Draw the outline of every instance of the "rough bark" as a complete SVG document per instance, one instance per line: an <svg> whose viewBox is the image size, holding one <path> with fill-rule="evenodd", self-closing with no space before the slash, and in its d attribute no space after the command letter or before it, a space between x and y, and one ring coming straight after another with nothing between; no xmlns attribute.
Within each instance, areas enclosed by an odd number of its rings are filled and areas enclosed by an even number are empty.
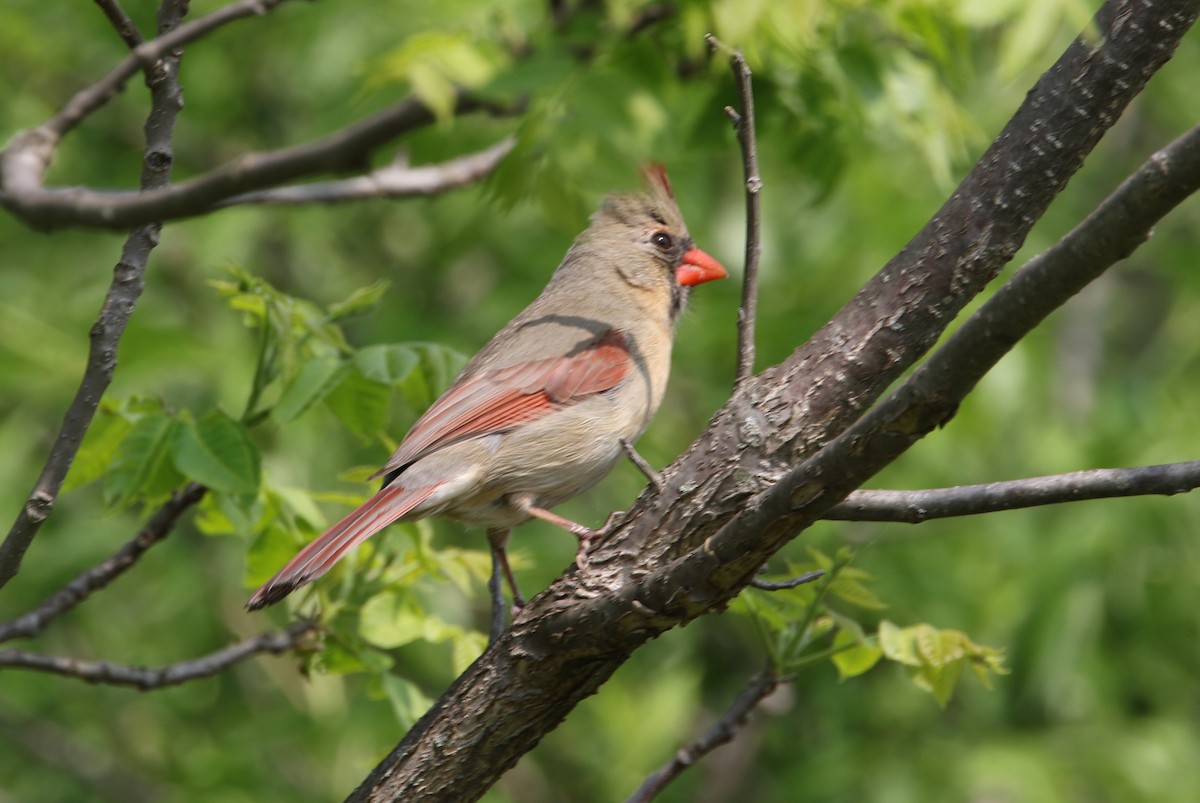
<svg viewBox="0 0 1200 803"><path fill-rule="evenodd" d="M703 614L719 611L750 581L760 564L800 530L952 413L957 398L950 391L933 399L901 399L887 418L838 438L909 367L929 349L956 314L997 275L1099 139L1170 54L1195 19L1200 1L1174 2L1107 2L1095 18L1095 36L1080 37L1039 81L1004 130L938 213L829 324L784 362L747 381L684 456L664 472L665 492L645 492L614 534L593 552L586 571L571 570L528 605L514 623L451 687L349 799L356 800L475 800L647 640Z"/></svg>

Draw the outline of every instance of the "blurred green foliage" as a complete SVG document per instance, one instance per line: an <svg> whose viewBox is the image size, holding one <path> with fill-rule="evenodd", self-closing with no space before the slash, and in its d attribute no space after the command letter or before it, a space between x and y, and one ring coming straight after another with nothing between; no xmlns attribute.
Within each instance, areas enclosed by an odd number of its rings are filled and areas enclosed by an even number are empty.
<svg viewBox="0 0 1200 803"><path fill-rule="evenodd" d="M739 265L743 234L739 155L722 108L736 99L726 63L705 56L705 31L746 52L755 74L765 211L759 364L779 361L824 321L920 227L1092 10L1075 0L685 1L630 36L652 5L630 0L574 4L559 24L542 1L292 5L230 27L186 49L175 178L187 178L239 155L322 136L413 91L439 112L440 121L402 144L415 164L451 157L517 132L519 146L490 181L434 199L301 209L238 208L167 226L121 350L117 376L54 513L0 599L0 620L21 614L132 536L148 509L189 478L213 486L200 508L131 572L24 646L44 652L154 666L202 655L290 615L243 613L247 591L370 490L363 481L472 352L535 295L603 192L634 187L639 161L665 162L696 240L730 267ZM662 800L815 800L1190 801L1200 798L1197 578L1200 503L1187 497L1105 501L919 525L820 524L787 550L773 574L827 568L826 579L785 593L746 592L730 615L706 618L649 644L490 792L489 801L620 800L722 710L766 660L793 677L742 735L671 785ZM245 663L219 677L148 694L15 670L0 676L0 788L16 800L327 800L348 793L483 644L487 558L483 535L449 523L395 526L291 603L291 611L321 606L329 629L317 652ZM987 377L954 418L871 484L915 488L1196 457L1200 354L1199 210L1193 201L1164 222L1150 242L1029 337ZM40 235L0 216L0 488L0 509L16 516L83 370L89 328L120 250L120 234L77 231ZM0 131L34 126L123 55L123 45L96 10L16 0L0 28L0 64L12 85L0 107ZM1052 244L1152 151L1196 122L1200 49L1194 34L1103 143L1031 236L1022 257ZM656 465L672 460L728 395L734 360L736 281L702 287L681 325L669 398L639 448ZM145 93L136 82L62 144L51 181L127 188L137 183ZM573 558L573 541L536 522L515 535L513 563L528 590L544 587ZM645 480L623 465L600 488L562 507L565 515L596 522L637 495ZM528 98L519 118L450 117L446 101L455 82L497 99ZM127 10L149 31L154 3L129 0ZM993 686L967 683L947 694L967 666ZM221 5L196 0L193 16Z"/></svg>

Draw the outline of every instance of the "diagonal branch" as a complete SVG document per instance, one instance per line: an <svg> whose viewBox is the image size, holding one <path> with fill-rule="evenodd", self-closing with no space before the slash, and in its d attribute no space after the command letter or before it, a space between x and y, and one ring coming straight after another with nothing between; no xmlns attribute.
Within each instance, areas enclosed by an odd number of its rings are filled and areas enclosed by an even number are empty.
<svg viewBox="0 0 1200 803"><path fill-rule="evenodd" d="M1170 56L1200 11L1200 0L1109 0L1096 15L1093 35L1077 38L1030 92L1005 129L931 221L826 327L782 364L761 373L739 389L686 454L668 469L665 493L644 493L616 531L590 554L587 568L570 570L524 608L510 627L451 687L352 795L350 800L474 800L648 640L698 616L720 610L753 578L762 564L796 533L918 438L928 422L920 414L891 416L887 424L852 431L846 428L936 342L954 316L995 277L1107 129ZM1119 228L1143 238L1150 224L1141 218Z"/></svg>
<svg viewBox="0 0 1200 803"><path fill-rule="evenodd" d="M177 492L155 513L138 533L115 553L96 566L81 573L31 611L15 619L0 624L0 642L36 636L54 619L73 608L93 593L105 587L138 561L147 550L162 540L169 534L182 513L200 501L207 489L203 486L194 483Z"/></svg>
<svg viewBox="0 0 1200 803"><path fill-rule="evenodd" d="M913 491L887 490L857 490L822 514L822 518L829 520L920 523L932 519L963 516L1078 501L1146 495L1171 495L1188 492L1200 487L1200 460L1129 468L1098 469L983 484Z"/></svg>
<svg viewBox="0 0 1200 803"><path fill-rule="evenodd" d="M887 399L809 459L786 475L762 496L761 504L749 508L705 544L717 555L745 546L751 534L757 540L763 529L770 530L761 541L788 540L797 529L808 526L838 501L926 434L951 420L960 402L976 384L1017 342L1060 306L1148 239L1156 222L1200 187L1200 124L1152 156L1110 196L1096 210L1052 248L1027 263Z"/></svg>
<svg viewBox="0 0 1200 803"><path fill-rule="evenodd" d="M632 796L628 799L627 803L647 803L658 795L672 781L703 757L717 748L733 740L746 725L754 709L777 689L781 681L780 676L768 668L756 675L718 720L697 739L679 750L672 759L649 776Z"/></svg>
<svg viewBox="0 0 1200 803"><path fill-rule="evenodd" d="M116 31L128 48L133 49L141 45L144 40L140 32L118 0L95 0Z"/></svg>
<svg viewBox="0 0 1200 803"><path fill-rule="evenodd" d="M159 689L214 675L235 664L262 653L279 654L297 648L316 627L315 621L303 620L291 624L283 631L265 633L233 644L203 657L155 668L116 664L100 661L91 661L59 656L51 656L15 649L0 650L0 668L25 669L53 673L94 683L135 687L143 691Z"/></svg>
<svg viewBox="0 0 1200 803"><path fill-rule="evenodd" d="M83 376L36 484L0 548L0 589L19 571L23 556L52 509L65 478L115 370L118 345L144 286L144 274L150 254L159 242L161 223L147 223L128 234L98 318L90 330L90 348ZM168 184L173 160L173 137L175 120L182 107L182 91L177 77L181 53L164 51L162 60L144 65L152 104L144 128L146 142L140 185L148 190ZM158 23L161 41L170 39L169 31L178 30L187 8L187 0L168 0L161 6Z"/></svg>

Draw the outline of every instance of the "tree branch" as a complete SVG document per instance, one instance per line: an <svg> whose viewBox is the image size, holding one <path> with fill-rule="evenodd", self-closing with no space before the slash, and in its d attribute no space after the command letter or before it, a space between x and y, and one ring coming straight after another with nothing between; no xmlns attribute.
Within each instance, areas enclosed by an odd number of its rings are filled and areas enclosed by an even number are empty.
<svg viewBox="0 0 1200 803"><path fill-rule="evenodd" d="M723 609L775 551L919 436L923 416L891 417L887 427L846 428L937 340L952 318L999 272L1094 145L1172 52L1200 9L1198 0L1145 0L1136 5L1110 0L1097 14L1091 36L1077 38L1026 97L1011 121L935 217L827 326L780 365L763 372L741 387L686 454L668 469L665 493L644 493L613 534L590 553L587 568L569 570L523 609L511 626L452 686L352 795L350 800L474 800L581 700L592 693L644 642L699 615ZM830 440L843 430L853 436Z"/></svg>
<svg viewBox="0 0 1200 803"><path fill-rule="evenodd" d="M162 30L157 38L138 45L129 56L101 79L73 96L55 116L36 128L18 133L0 155L0 202L15 215L36 226L42 217L49 215L46 225L54 225L55 194L43 188L42 182L60 140L85 118L123 90L126 83L135 73L152 68L169 54L185 44L237 19L265 13L285 0L240 0L188 24ZM136 221L132 220L114 228L145 224L163 218L150 216ZM180 18L187 12L185 8L178 13ZM59 191L69 195L72 191Z"/></svg>
<svg viewBox="0 0 1200 803"><path fill-rule="evenodd" d="M51 656L15 649L0 650L0 667L44 671L94 683L135 687L143 691L159 689L214 675L239 662L261 653L279 654L296 648L317 625L312 621L298 621L291 624L283 631L263 633L256 637L238 642L203 657L156 668L122 665L99 661L91 661L59 656Z"/></svg>
<svg viewBox="0 0 1200 803"><path fill-rule="evenodd" d="M762 180L758 169L753 94L751 71L741 51L729 49L711 34L705 36L710 49L728 52L737 84L741 113L728 106L724 110L733 123L743 157L746 199L746 242L742 300L738 315L738 361L735 378L735 387L743 384L753 375L756 349L755 339L756 310L758 290L758 269L761 253L761 198Z"/></svg>
<svg viewBox="0 0 1200 803"><path fill-rule="evenodd" d="M90 331L90 348L84 373L40 476L0 548L0 589L17 574L26 551L51 511L66 476L116 368L117 347L144 286L144 273L151 252L158 244L162 223L149 223L134 230L126 239L102 308ZM151 49L146 52L162 53L162 59L150 63L134 62L144 66L152 104L144 128L146 143L140 185L148 190L168 184L173 160L173 136L175 120L182 107L182 92L178 80L179 52ZM165 0L159 11L159 42L171 39L170 30L178 33L188 0ZM7 164L7 153L1 157Z"/></svg>
<svg viewBox="0 0 1200 803"><path fill-rule="evenodd" d="M151 191L99 191L86 188L48 189L21 178L18 192L0 195L0 202L23 221L42 229L76 225L121 229L154 218L166 221L205 214L242 195L309 176L363 168L377 148L434 120L433 113L418 100L408 98L333 134L307 144L263 152L245 154L230 163L190 180ZM504 114L513 110L460 93L454 110L460 114L482 109ZM6 182L11 171L28 164L13 152L2 161ZM22 133L8 151L19 150L31 145Z"/></svg>
<svg viewBox="0 0 1200 803"><path fill-rule="evenodd" d="M54 619L77 605L94 592L106 586L137 562L146 551L169 535L180 515L200 500L208 490L203 486L194 483L179 491L154 514L140 531L114 554L96 566L81 573L31 611L15 619L0 624L0 643L17 638L29 638L37 635Z"/></svg>
<svg viewBox="0 0 1200 803"><path fill-rule="evenodd" d="M381 198L393 198L434 195L474 183L491 173L515 145L516 139L510 136L482 151L453 159L439 164L411 167L406 164L393 164L354 178L295 186L280 187L240 194L215 204L215 209L245 204L269 204L292 205L316 203L325 204Z"/></svg>
<svg viewBox="0 0 1200 803"><path fill-rule="evenodd" d="M143 41L143 37L132 20L125 11L118 0L95 0L125 44L131 49L138 47Z"/></svg>
<svg viewBox="0 0 1200 803"><path fill-rule="evenodd" d="M825 575L825 570L815 570L781 581L767 581L756 578L750 581L749 585L755 588L766 591L774 591L787 590L816 581Z"/></svg>
<svg viewBox="0 0 1200 803"><path fill-rule="evenodd" d="M853 492L841 503L833 506L822 515L823 519L832 520L920 523L932 519L962 516L1078 501L1146 495L1171 495L1188 492L1200 487L1200 460L1129 468L1098 469L983 484L913 491L887 490L861 490Z"/></svg>
<svg viewBox="0 0 1200 803"><path fill-rule="evenodd" d="M697 739L679 750L671 760L649 776L626 803L647 803L658 795L668 784L710 752L731 741L746 725L753 710L778 687L781 680L774 671L767 669L757 675L739 695L719 719Z"/></svg>

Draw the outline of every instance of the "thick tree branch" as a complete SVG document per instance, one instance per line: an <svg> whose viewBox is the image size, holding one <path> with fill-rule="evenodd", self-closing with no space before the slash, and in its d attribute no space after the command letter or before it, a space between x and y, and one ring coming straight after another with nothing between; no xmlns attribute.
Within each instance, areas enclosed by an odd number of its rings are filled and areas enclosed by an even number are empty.
<svg viewBox="0 0 1200 803"><path fill-rule="evenodd" d="M264 633L256 637L241 641L197 659L155 668L115 664L107 662L83 660L59 656L50 656L17 649L0 650L0 668L26 669L53 673L93 683L136 687L142 691L159 689L214 675L250 657L263 653L281 654L299 646L317 625L311 621L298 621L291 624L283 631Z"/></svg>
<svg viewBox="0 0 1200 803"><path fill-rule="evenodd" d="M679 750L671 760L648 777L634 794L628 799L628 803L647 803L658 795L668 784L710 752L731 741L745 727L754 709L777 689L782 679L773 671L768 669L755 676L718 720L697 739Z"/></svg>
<svg viewBox="0 0 1200 803"><path fill-rule="evenodd" d="M116 368L117 347L144 286L144 273L151 251L158 245L161 223L149 223L132 231L126 239L101 311L90 332L90 347L84 374L37 482L0 548L0 589L18 573L24 554L51 511L66 476ZM162 54L161 60L144 64L152 105L144 127L146 143L141 176L141 186L150 190L167 185L173 160L173 137L175 120L182 107L182 93L178 79L180 52L153 50ZM187 0L166 0L159 10L159 42L171 38L170 31L177 31L187 8Z"/></svg>
<svg viewBox="0 0 1200 803"><path fill-rule="evenodd" d="M761 253L761 198L762 180L758 169L752 78L750 69L741 51L728 49L710 34L705 37L710 49L728 51L738 90L741 113L728 106L724 110L733 123L743 157L746 199L746 238L745 261L741 304L738 314L738 360L735 377L735 386L742 386L753 374L756 348L755 339L756 312L758 289L758 269Z"/></svg>
<svg viewBox="0 0 1200 803"><path fill-rule="evenodd" d="M894 490L858 490L825 512L821 518L831 520L919 523L933 519L963 516L1078 501L1146 495L1171 495L1188 492L1200 487L1200 460L1129 468L1095 469L1054 475L947 488L908 491Z"/></svg>
<svg viewBox="0 0 1200 803"><path fill-rule="evenodd" d="M94 592L105 587L138 561L146 551L169 535L179 517L202 498L207 488L194 483L175 494L151 517L137 535L111 556L96 566L81 573L31 611L15 619L0 624L0 643L17 638L29 638L37 635L54 619L73 608Z"/></svg>
<svg viewBox="0 0 1200 803"><path fill-rule="evenodd" d="M911 417L890 401L886 426L877 419L831 442L935 343L952 318L999 272L1094 145L1154 72L1168 59L1200 9L1198 0L1112 0L1097 13L1092 35L1077 39L1034 87L1008 125L936 216L824 329L783 363L749 380L714 419L707 432L666 472L666 492L642 495L619 529L589 555L589 567L569 570L523 609L510 628L466 671L353 794L351 800L474 800L583 698L593 693L643 642L697 616L722 609L780 546L948 414L927 421L918 398L901 397L917 407ZM942 349L972 370L974 357ZM939 391L937 398L956 404L953 391Z"/></svg>
<svg viewBox="0 0 1200 803"><path fill-rule="evenodd" d="M215 204L216 208L245 204L268 204L291 205L318 203L324 204L382 198L395 198L433 195L474 183L490 174L515 145L514 137L507 137L487 149L438 164L413 167L406 164L393 164L353 178L294 186L280 187L241 194Z"/></svg>

